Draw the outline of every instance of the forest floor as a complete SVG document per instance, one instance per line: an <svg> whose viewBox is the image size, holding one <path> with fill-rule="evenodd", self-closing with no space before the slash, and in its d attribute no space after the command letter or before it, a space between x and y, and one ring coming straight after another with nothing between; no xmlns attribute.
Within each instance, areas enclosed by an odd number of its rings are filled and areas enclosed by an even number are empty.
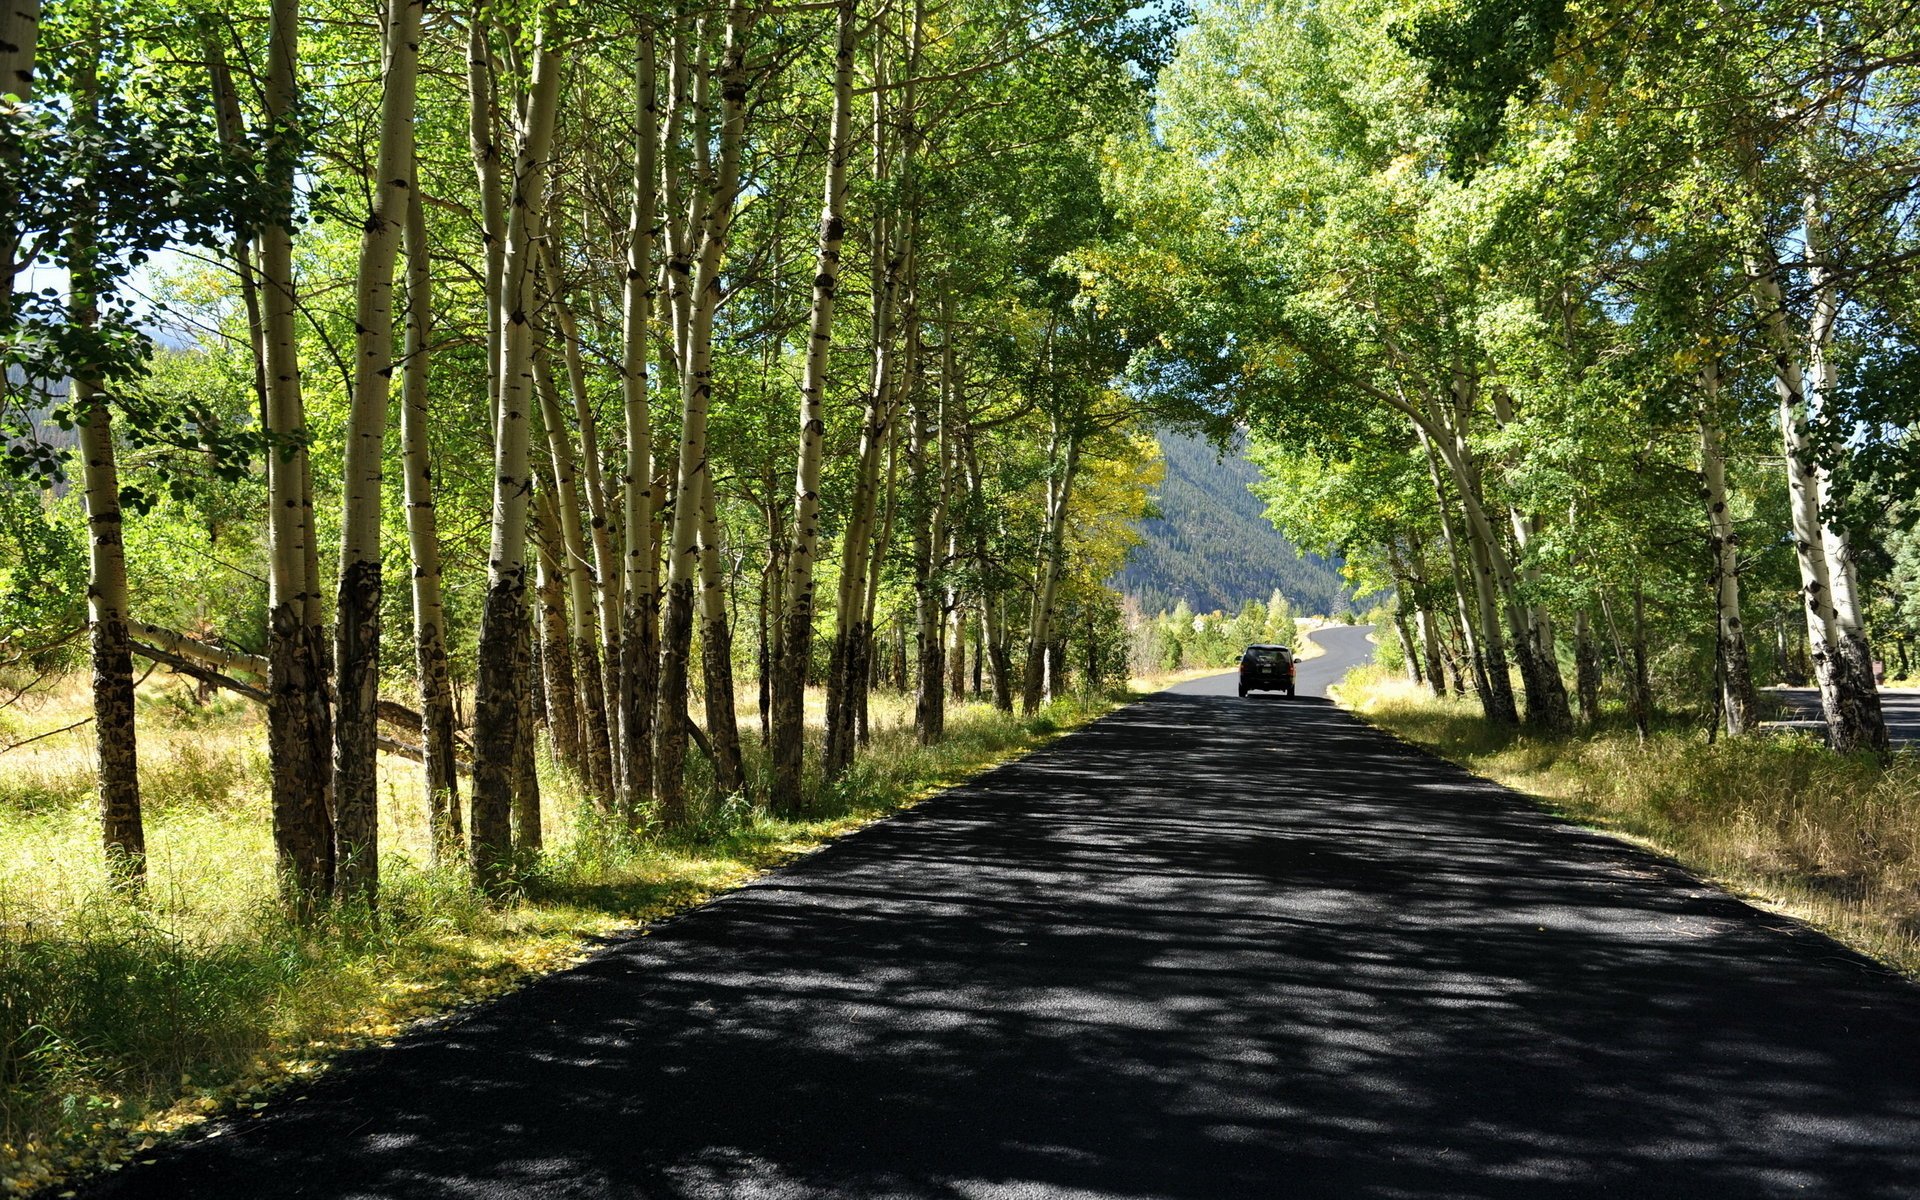
<svg viewBox="0 0 1920 1200"><path fill-rule="evenodd" d="M1920 792L1920 752L1904 750L1883 761L1868 753L1837 755L1805 733L1708 740L1697 722L1658 725L1644 745L1624 718L1590 733L1553 737L1489 726L1470 699L1436 699L1425 689L1375 667L1354 674L1338 691L1338 701L1374 724L1480 774L1537 798L1565 817L1644 845L1771 909L1796 918L1912 977L1920 978L1920 813L1911 802Z"/></svg>
<svg viewBox="0 0 1920 1200"><path fill-rule="evenodd" d="M341 1050L389 1039L409 1024L501 993L578 960L604 938L688 908L813 848L1044 743L1108 710L1125 695L1058 700L1028 720L973 702L950 707L945 743L922 748L913 735L911 697L875 694L872 744L849 771L819 792L811 819L777 820L737 796L701 804L690 830L633 835L585 802L573 780L542 757L545 853L508 906L488 906L469 888L462 866L433 863L417 765L382 756L382 904L378 913L338 912L307 928L290 923L277 905L261 713L227 695L199 701L186 682L155 674L138 691L138 722L150 872L145 900L135 905L110 889L98 847L86 679L76 677L1 712L0 813L0 1195L30 1194L79 1171L111 1168L215 1114L262 1105L264 1095L304 1084ZM753 698L743 692L740 719L752 770L765 771ZM1133 691L1153 691L1172 679L1137 679Z"/></svg>

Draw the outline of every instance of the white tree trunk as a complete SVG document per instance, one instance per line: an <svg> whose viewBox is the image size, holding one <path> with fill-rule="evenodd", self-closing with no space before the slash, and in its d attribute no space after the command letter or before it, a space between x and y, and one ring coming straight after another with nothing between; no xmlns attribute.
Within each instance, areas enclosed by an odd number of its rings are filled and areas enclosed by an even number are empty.
<svg viewBox="0 0 1920 1200"><path fill-rule="evenodd" d="M492 892L504 883L513 855L511 818L522 727L521 694L531 683L519 669L520 647L528 626L526 546L528 503L531 488L529 416L537 399L533 369L534 345L531 318L535 301L536 235L541 223L562 63L556 39L557 9L543 10L534 37L531 87L521 111L514 166L513 191L500 292L496 298L502 334L488 591L482 615L475 710L476 759L470 824L470 855L477 884Z"/></svg>
<svg viewBox="0 0 1920 1200"><path fill-rule="evenodd" d="M336 609L337 712L334 730L336 893L370 905L378 895L377 716L382 579L381 516L384 447L393 360L393 276L408 206L416 187L413 129L421 22L426 0L389 0L384 34L383 93L371 208L363 226L357 277L354 377L344 459L342 529Z"/></svg>

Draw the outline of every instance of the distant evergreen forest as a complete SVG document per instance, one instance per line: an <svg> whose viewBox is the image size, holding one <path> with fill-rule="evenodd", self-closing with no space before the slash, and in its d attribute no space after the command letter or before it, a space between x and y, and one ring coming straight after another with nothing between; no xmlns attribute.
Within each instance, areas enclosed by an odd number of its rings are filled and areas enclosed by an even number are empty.
<svg viewBox="0 0 1920 1200"><path fill-rule="evenodd" d="M1183 598L1197 613L1219 609L1233 614L1248 600L1264 603L1277 586L1299 614L1339 615L1355 607L1337 562L1315 555L1302 556L1263 516L1263 505L1247 488L1259 471L1236 450L1222 459L1205 439L1161 431L1159 439L1166 462L1166 476L1157 498L1160 516L1140 523L1144 540L1112 580L1112 586L1134 598L1147 614L1171 609Z"/></svg>

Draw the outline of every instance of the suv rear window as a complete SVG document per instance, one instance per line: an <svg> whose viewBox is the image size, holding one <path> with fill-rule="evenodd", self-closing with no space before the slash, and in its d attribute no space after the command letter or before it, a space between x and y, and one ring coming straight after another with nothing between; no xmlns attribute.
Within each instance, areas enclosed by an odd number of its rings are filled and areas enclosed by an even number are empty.
<svg viewBox="0 0 1920 1200"><path fill-rule="evenodd" d="M1255 648L1246 652L1246 661L1264 667L1270 667L1282 664L1285 660L1285 652L1277 648Z"/></svg>

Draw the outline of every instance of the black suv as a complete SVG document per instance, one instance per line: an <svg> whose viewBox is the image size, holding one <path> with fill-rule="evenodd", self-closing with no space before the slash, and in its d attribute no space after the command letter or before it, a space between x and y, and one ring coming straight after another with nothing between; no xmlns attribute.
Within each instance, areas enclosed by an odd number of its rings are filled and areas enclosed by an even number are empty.
<svg viewBox="0 0 1920 1200"><path fill-rule="evenodd" d="M1243 698L1252 690L1282 691L1290 697L1295 694L1294 663L1292 651L1286 646L1270 644L1256 644L1247 647L1240 660L1239 669L1238 694Z"/></svg>

